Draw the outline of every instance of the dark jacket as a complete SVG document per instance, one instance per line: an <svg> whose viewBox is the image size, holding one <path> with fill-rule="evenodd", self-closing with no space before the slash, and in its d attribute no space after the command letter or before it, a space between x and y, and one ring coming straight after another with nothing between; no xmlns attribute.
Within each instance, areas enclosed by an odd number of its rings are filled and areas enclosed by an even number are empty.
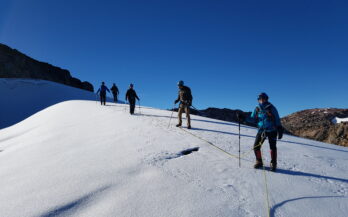
<svg viewBox="0 0 348 217"><path fill-rule="evenodd" d="M134 89L128 89L128 91L126 93L126 101L128 100L129 102L133 102L136 100L134 99L140 100L136 93Z"/></svg>
<svg viewBox="0 0 348 217"><path fill-rule="evenodd" d="M100 85L102 86L98 89L97 94L100 93L101 95L105 95L107 90L109 92L111 91L104 85Z"/></svg>
<svg viewBox="0 0 348 217"><path fill-rule="evenodd" d="M192 96L191 89L189 87L185 86L181 87L178 93L178 97L176 101L179 102L180 100L180 104L187 105L187 106L191 106L192 104L193 97Z"/></svg>
<svg viewBox="0 0 348 217"><path fill-rule="evenodd" d="M115 86L112 86L111 90L114 95L115 95L119 94L119 90L118 90L117 86L113 85Z"/></svg>

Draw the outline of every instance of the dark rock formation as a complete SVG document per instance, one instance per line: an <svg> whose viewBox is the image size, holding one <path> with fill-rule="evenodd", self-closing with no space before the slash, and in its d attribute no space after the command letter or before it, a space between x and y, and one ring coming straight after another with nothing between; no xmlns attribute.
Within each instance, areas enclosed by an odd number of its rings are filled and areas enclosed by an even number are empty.
<svg viewBox="0 0 348 217"><path fill-rule="evenodd" d="M225 108L221 109L217 108L208 108L204 110L199 110L191 109L191 114L197 115L201 116L229 122L234 122L238 123L237 114L238 113L242 113L245 117L251 115L251 112L244 112L240 110L234 110ZM257 125L247 122L243 121L242 124L255 127ZM178 109L175 109L175 111L178 111Z"/></svg>
<svg viewBox="0 0 348 217"><path fill-rule="evenodd" d="M301 137L315 140L338 145L344 146L348 146L348 123L343 123L335 124L331 121L336 117L343 118L348 118L348 109L311 109L294 113L281 119L281 121L285 129L285 133ZM196 110L192 109L191 112L193 114L211 118L225 121L234 122L238 122L236 113L243 111L238 110L211 108L203 110ZM244 116L250 116L252 112L243 112ZM243 122L243 124L255 127L255 125L247 122Z"/></svg>
<svg viewBox="0 0 348 217"><path fill-rule="evenodd" d="M47 80L63 84L90 91L94 91L93 85L88 82L82 82L78 79L71 76L69 71L54 66L47 63L40 62L29 57L23 54L18 51L0 43L0 78L23 78L38 79Z"/></svg>
<svg viewBox="0 0 348 217"><path fill-rule="evenodd" d="M334 124L332 121L335 117L344 118L348 117L348 109L310 109L294 113L286 117L282 118L282 123L285 129L290 133L296 136L302 137L324 142L329 143L335 144L343 146L348 146L348 123L344 123Z"/></svg>

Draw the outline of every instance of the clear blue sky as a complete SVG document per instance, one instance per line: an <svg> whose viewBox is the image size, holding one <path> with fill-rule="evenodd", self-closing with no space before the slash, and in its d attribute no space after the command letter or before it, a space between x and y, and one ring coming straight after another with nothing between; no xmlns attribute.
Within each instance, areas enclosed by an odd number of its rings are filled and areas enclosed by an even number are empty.
<svg viewBox="0 0 348 217"><path fill-rule="evenodd" d="M120 86L122 99L129 83L133 82L143 104L161 108L171 108L177 93L177 81L182 79L192 89L194 97L194 106L198 108L214 107L253 110L256 104L256 95L263 90L270 95L270 101L274 103L282 116L302 109L324 107L333 107L348 108L348 1L294 0L215 1L165 0L154 1L150 0L109 1L73 0L66 1L56 0L12 0L0 0L0 42L15 48L36 59L70 70L73 76L92 82L96 89L102 80L110 85L113 81Z"/></svg>

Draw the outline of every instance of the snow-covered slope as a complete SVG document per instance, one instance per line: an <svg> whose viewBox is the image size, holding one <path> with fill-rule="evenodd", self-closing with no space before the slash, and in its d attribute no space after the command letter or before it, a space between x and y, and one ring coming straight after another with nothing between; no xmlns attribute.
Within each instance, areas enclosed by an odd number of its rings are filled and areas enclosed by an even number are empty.
<svg viewBox="0 0 348 217"><path fill-rule="evenodd" d="M96 97L94 93L87 91L53 82L43 80L21 79L2 79L0 81L0 129L10 126L21 121L37 112L54 104L68 100L95 100Z"/></svg>
<svg viewBox="0 0 348 217"><path fill-rule="evenodd" d="M107 217L115 216L164 217L268 216L267 196L265 184L265 174L267 180L270 212L271 216L291 217L295 216L314 217L346 217L348 212L348 148L287 136L278 144L279 154L279 171L275 173L251 169L255 159L251 151L255 129L245 126L241 127L241 147L243 155L240 169L238 165L238 128L235 124L201 117L193 116L193 130L185 131L172 126L178 121L174 117L168 129L171 112L143 107L138 115L130 116L122 104L113 104L103 107L91 101L67 101L50 107L13 126L0 131L0 217L50 217L54 216ZM232 157L195 136L208 141L232 154ZM265 162L269 162L268 144L263 146ZM199 147L198 151L186 154L185 150Z"/></svg>

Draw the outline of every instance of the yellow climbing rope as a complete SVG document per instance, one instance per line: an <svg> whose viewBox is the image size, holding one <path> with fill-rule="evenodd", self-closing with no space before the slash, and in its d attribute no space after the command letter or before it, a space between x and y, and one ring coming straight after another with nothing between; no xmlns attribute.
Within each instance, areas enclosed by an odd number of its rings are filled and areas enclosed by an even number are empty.
<svg viewBox="0 0 348 217"><path fill-rule="evenodd" d="M217 149L230 156L231 157L238 159L239 159L239 156L235 155L232 154L217 146L211 142L203 138L188 131L182 128L178 128L185 132L203 141ZM267 216L270 217L270 210L269 193L268 184L265 166L263 166L263 171L265 183L265 194L266 202ZM243 157L247 155L251 152L255 150L255 148L260 147L262 147L263 143L265 140L265 138L263 138L258 145L255 146L250 150L246 152L241 155ZM262 158L262 162L264 162L263 160Z"/></svg>

